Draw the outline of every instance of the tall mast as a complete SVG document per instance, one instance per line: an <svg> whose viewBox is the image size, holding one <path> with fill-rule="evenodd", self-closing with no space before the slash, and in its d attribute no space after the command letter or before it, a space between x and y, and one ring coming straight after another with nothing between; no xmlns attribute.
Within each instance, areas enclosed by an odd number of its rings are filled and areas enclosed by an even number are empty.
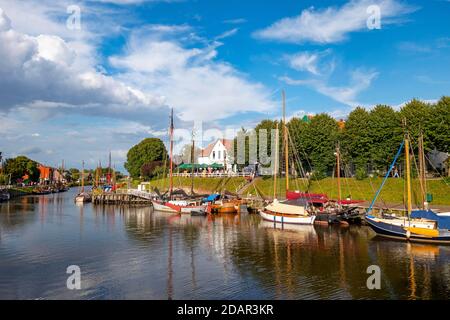
<svg viewBox="0 0 450 320"><path fill-rule="evenodd" d="M191 181L191 194L194 195L194 179L195 161L195 135L194 130L193 128L192 135L192 142L191 159L192 164Z"/></svg>
<svg viewBox="0 0 450 320"><path fill-rule="evenodd" d="M408 133L406 133L405 138L405 150L406 164L406 168L407 198L407 202L408 218L410 218L412 211L411 187L411 180L410 159L410 145Z"/></svg>
<svg viewBox="0 0 450 320"><path fill-rule="evenodd" d="M60 173L59 182L61 183L63 182L64 172L64 158L62 161L61 171Z"/></svg>
<svg viewBox="0 0 450 320"><path fill-rule="evenodd" d="M99 187L99 183L100 167L100 163L99 161L97 168L96 167L95 180L95 187Z"/></svg>
<svg viewBox="0 0 450 320"><path fill-rule="evenodd" d="M286 119L286 103L285 92L283 89L282 93L283 103L283 121L284 139L285 157L285 161L286 169L285 167L286 177L286 193L289 189L289 156L288 135L288 131Z"/></svg>
<svg viewBox="0 0 450 320"><path fill-rule="evenodd" d="M110 150L109 155L108 170L107 181L109 185L111 185L111 181L112 183L111 178L112 178L111 173L111 152Z"/></svg>
<svg viewBox="0 0 450 320"><path fill-rule="evenodd" d="M275 200L277 197L277 183L278 167L279 147L279 125L277 121L276 125L275 140L275 155L274 174L274 182L273 199Z"/></svg>
<svg viewBox="0 0 450 320"><path fill-rule="evenodd" d="M170 126L169 132L170 140L170 162L169 181L170 185L169 186L169 196L170 200L172 198L173 190L173 137L174 129L173 112L173 108L171 109Z"/></svg>
<svg viewBox="0 0 450 320"><path fill-rule="evenodd" d="M422 206L423 210L426 210L427 194L427 189L425 173L425 164L424 141L423 132L421 132L419 138L419 171L421 189L422 197Z"/></svg>
<svg viewBox="0 0 450 320"><path fill-rule="evenodd" d="M81 185L82 183L81 189L81 193L84 193L84 159L82 162L82 171L81 178L82 178Z"/></svg>
<svg viewBox="0 0 450 320"><path fill-rule="evenodd" d="M337 169L337 175L338 193L338 205L340 205L342 199L341 184L340 177L341 179L340 164L340 146L338 142L336 150L336 154L337 164L336 163Z"/></svg>
<svg viewBox="0 0 450 320"><path fill-rule="evenodd" d="M112 189L115 193L116 187L116 179L115 164L113 165L112 174Z"/></svg>
<svg viewBox="0 0 450 320"><path fill-rule="evenodd" d="M99 186L101 183L103 179L104 182L104 178L102 164L100 159L99 161Z"/></svg>

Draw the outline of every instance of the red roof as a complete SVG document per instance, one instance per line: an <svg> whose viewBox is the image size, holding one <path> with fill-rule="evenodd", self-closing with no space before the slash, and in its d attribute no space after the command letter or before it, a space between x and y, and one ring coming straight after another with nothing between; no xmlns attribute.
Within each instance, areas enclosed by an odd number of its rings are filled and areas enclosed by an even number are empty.
<svg viewBox="0 0 450 320"><path fill-rule="evenodd" d="M221 140L217 140L208 145L205 149L202 150L202 157L209 156L210 156L215 145L220 141L221 141L227 150L228 151L232 150L232 149L234 146L234 140L226 139L221 139Z"/></svg>

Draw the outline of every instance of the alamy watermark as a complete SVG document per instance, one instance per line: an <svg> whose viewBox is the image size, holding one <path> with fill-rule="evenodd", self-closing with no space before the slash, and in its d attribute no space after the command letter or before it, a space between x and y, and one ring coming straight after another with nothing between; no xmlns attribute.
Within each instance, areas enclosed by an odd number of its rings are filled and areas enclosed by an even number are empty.
<svg viewBox="0 0 450 320"><path fill-rule="evenodd" d="M381 10L380 6L376 5L370 5L369 7L368 5L366 12L369 16L366 22L367 28L370 30L381 29Z"/></svg>
<svg viewBox="0 0 450 320"><path fill-rule="evenodd" d="M69 15L66 21L66 27L70 30L81 30L81 7L77 5L71 5L67 7L67 14Z"/></svg>
<svg viewBox="0 0 450 320"><path fill-rule="evenodd" d="M380 290L381 288L381 268L376 265L372 265L367 268L367 274L370 274L366 282L367 288L370 290Z"/></svg>
<svg viewBox="0 0 450 320"><path fill-rule="evenodd" d="M81 290L81 270L79 266L75 265L71 265L67 267L66 272L66 273L70 275L67 279L66 283L67 289L72 290Z"/></svg>

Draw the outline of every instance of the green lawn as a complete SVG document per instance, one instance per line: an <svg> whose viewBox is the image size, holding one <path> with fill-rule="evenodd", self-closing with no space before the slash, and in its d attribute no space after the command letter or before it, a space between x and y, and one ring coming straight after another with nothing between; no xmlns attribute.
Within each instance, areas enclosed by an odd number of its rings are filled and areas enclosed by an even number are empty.
<svg viewBox="0 0 450 320"><path fill-rule="evenodd" d="M382 178L365 179L360 181L355 179L347 178L341 180L342 197L346 197L350 195L354 199L371 201L382 182ZM194 182L195 189L199 192L208 193L224 188L234 193L245 182L244 178L196 178ZM290 190L308 191L312 193L325 193L331 198L337 198L337 180L332 178L312 182L308 189L307 180L301 179L290 179ZM382 191L378 200L388 203L395 203L399 204L403 203L403 198L405 185L403 179L389 179ZM442 179L437 180L427 180L428 192L432 194L434 199L432 204L439 205L450 205L450 185L446 184ZM273 178L260 178L255 183L256 187L250 186L244 193L244 195L257 195L256 189L264 195L270 197L273 195ZM191 178L184 178L174 177L174 187L190 188L191 184ZM414 203L420 204L420 186L417 180L413 180L413 193ZM152 181L151 185L163 190L168 188L168 178ZM278 198L282 198L285 187L285 179L277 179Z"/></svg>
<svg viewBox="0 0 450 320"><path fill-rule="evenodd" d="M227 190L231 192L236 192L239 187L245 183L245 178L194 178L194 189L199 193L210 193L222 190ZM173 180L174 184L174 188L190 188L192 182L191 178L185 177L174 177ZM151 181L151 186L156 187L161 190L167 190L169 185L169 179L160 179L158 180Z"/></svg>

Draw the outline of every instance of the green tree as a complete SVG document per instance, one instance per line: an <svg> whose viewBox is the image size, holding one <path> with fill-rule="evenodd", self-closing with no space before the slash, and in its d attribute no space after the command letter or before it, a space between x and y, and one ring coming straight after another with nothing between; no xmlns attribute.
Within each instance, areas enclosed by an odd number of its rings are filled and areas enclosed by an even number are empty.
<svg viewBox="0 0 450 320"><path fill-rule="evenodd" d="M342 134L341 145L341 152L343 156L348 163L351 162L355 164L357 168L365 169L370 157L371 145L372 142L369 134L368 125L370 115L368 111L361 107L356 107L349 115Z"/></svg>
<svg viewBox="0 0 450 320"><path fill-rule="evenodd" d="M5 174L1 174L0 172L0 185L4 185L8 184L9 180L9 176Z"/></svg>
<svg viewBox="0 0 450 320"><path fill-rule="evenodd" d="M332 170L335 163L335 153L339 132L337 121L327 114L320 114L311 119L311 122L306 127L306 129L302 135L304 138L303 146L305 150L305 153L308 157L312 165L317 177L322 176Z"/></svg>
<svg viewBox="0 0 450 320"><path fill-rule="evenodd" d="M72 168L68 170L69 174L69 177L68 177L70 181L78 181L78 180L80 177L80 173L79 169L75 168Z"/></svg>
<svg viewBox="0 0 450 320"><path fill-rule="evenodd" d="M429 131L425 134L429 137L430 149L435 148L443 152L450 152L450 97L445 96L440 99L436 105L432 106L430 114L430 118Z"/></svg>
<svg viewBox="0 0 450 320"><path fill-rule="evenodd" d="M153 162L145 163L141 168L141 177L145 178L146 179L151 179L155 177L160 171L160 168L163 167L163 161L151 161Z"/></svg>
<svg viewBox="0 0 450 320"><path fill-rule="evenodd" d="M421 132L425 133L424 134L424 139L425 149L429 150L430 141L428 133L430 132L430 125L432 120L431 115L432 110L432 105L415 99L406 104L402 107L399 113L400 119L402 122L406 119L406 128L409 133L416 142Z"/></svg>
<svg viewBox="0 0 450 320"><path fill-rule="evenodd" d="M392 107L384 105L378 105L370 112L367 127L370 139L370 144L369 159L370 159L374 169L385 171L386 170L394 157L397 150L403 138L403 130L399 114Z"/></svg>
<svg viewBox="0 0 450 320"><path fill-rule="evenodd" d="M127 158L127 162L125 163L125 167L133 178L138 178L141 173L141 168L145 163L149 163L155 161L162 161L167 158L167 152L163 142L159 139L155 138L147 138L142 141L137 145L133 147L128 151Z"/></svg>
<svg viewBox="0 0 450 320"><path fill-rule="evenodd" d="M22 178L23 176L28 175L30 180L34 182L39 182L40 173L38 168L38 164L34 161L24 156L19 156L15 158L6 159L5 166L4 170L6 175L11 175L11 181L16 181Z"/></svg>
<svg viewBox="0 0 450 320"><path fill-rule="evenodd" d="M288 124L289 133L290 137L290 145L289 143L290 150L290 154L295 161L293 161L298 172L309 171L312 169L310 164L310 160L305 151L305 144L306 146L305 137L305 133L309 125L309 120L307 121L295 117L290 120ZM280 139L280 145L281 147L282 136L281 134ZM280 150L280 154L285 152L282 150ZM282 133L281 130L280 128L280 133Z"/></svg>

